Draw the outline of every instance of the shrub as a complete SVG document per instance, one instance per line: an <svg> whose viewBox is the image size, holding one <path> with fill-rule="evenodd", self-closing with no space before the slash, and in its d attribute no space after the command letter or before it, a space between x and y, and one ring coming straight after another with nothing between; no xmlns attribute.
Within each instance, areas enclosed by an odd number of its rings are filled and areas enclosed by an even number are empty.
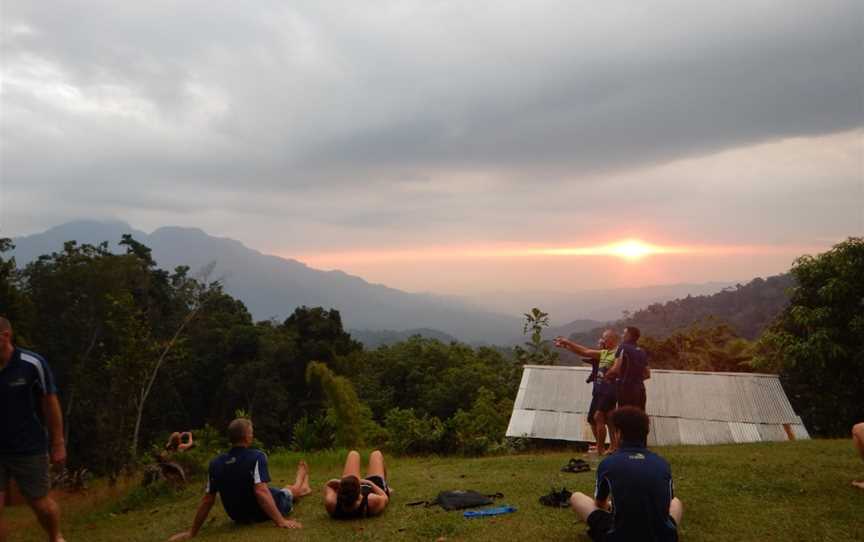
<svg viewBox="0 0 864 542"><path fill-rule="evenodd" d="M449 423L455 435L457 449L463 453L469 455L482 455L494 446L501 448L500 444L503 440L508 422L508 416L512 405L506 400L496 401L493 393L485 388L480 388L472 408L468 411L459 410Z"/></svg>
<svg viewBox="0 0 864 542"><path fill-rule="evenodd" d="M407 454L440 453L449 451L447 430L444 424L437 418L433 416L416 417L413 409L406 409L394 408L388 412L385 418L385 427L389 436L388 449L397 454Z"/></svg>
<svg viewBox="0 0 864 542"><path fill-rule="evenodd" d="M335 433L335 429L330 418L326 416L321 416L311 419L305 415L294 425L291 450L307 452L317 450L326 449L333 446L333 438Z"/></svg>

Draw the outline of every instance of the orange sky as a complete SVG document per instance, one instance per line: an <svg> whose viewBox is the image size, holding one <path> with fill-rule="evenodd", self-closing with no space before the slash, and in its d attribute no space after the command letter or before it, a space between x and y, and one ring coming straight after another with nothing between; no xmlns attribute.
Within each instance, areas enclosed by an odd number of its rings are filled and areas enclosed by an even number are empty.
<svg viewBox="0 0 864 542"><path fill-rule="evenodd" d="M787 271L796 256L822 251L829 246L692 245L658 244L631 238L603 244L574 246L527 246L505 245L432 247L400 250L365 250L305 254L295 258L316 268L341 270L361 276L370 281L412 291L428 291L458 295L493 291L515 286L540 290L559 291L640 286L681 282L746 281L758 276Z"/></svg>

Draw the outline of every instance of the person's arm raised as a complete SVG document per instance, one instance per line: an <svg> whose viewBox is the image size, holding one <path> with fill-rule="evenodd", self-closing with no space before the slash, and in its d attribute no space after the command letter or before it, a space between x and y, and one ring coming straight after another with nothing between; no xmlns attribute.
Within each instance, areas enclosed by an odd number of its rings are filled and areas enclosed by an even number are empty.
<svg viewBox="0 0 864 542"><path fill-rule="evenodd" d="M588 358L595 359L599 359L602 351L595 349L591 349L562 337L556 337L553 341L553 345L559 348L563 348L575 353L578 355Z"/></svg>
<svg viewBox="0 0 864 542"><path fill-rule="evenodd" d="M254 491L255 497L260 507L265 513L274 523L277 527L284 528L299 528L303 527L300 523L293 520L286 520L278 509L274 501L267 483L263 482L255 484Z"/></svg>
<svg viewBox="0 0 864 542"><path fill-rule="evenodd" d="M188 531L176 534L169 539L169 542L181 542L195 537L200 530L209 514L215 502L216 494L207 493L202 497L193 522L192 528Z"/></svg>

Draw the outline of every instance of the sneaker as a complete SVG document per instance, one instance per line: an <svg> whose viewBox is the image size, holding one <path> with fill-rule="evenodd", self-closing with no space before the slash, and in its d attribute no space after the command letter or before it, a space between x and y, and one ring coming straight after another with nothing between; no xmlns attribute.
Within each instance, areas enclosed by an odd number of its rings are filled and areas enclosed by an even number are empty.
<svg viewBox="0 0 864 542"><path fill-rule="evenodd" d="M556 490L553 486L549 494L541 496L539 499L540 503L545 506L558 507L560 508L569 507L569 503L572 493L563 487L559 490Z"/></svg>

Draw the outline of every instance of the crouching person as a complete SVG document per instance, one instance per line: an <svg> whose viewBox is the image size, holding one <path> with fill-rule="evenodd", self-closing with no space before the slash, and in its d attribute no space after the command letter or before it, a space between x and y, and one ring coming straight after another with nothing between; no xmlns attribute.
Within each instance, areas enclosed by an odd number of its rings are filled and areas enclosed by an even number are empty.
<svg viewBox="0 0 864 542"><path fill-rule="evenodd" d="M284 519L292 510L294 503L311 492L309 481L309 468L303 460L299 463L294 484L281 489L269 487L270 479L266 455L259 450L250 447L254 439L252 422L248 419L238 418L229 424L228 433L232 448L227 452L217 457L210 462L207 489L198 507L191 530L172 536L171 542L187 540L197 535L214 504L218 492L226 514L237 523L255 523L270 520L279 528L302 528L300 522Z"/></svg>
<svg viewBox="0 0 864 542"><path fill-rule="evenodd" d="M611 415L611 424L617 435L620 448L598 465L595 495L593 499L581 493L574 493L571 498L571 506L576 513L588 526L588 535L596 542L613 542L643 540L651 540L661 542L674 542L678 540L677 530L682 518L683 508L681 501L674 497L671 470L666 460L646 448L649 420L646 414L636 407L628 406L614 410Z"/></svg>

